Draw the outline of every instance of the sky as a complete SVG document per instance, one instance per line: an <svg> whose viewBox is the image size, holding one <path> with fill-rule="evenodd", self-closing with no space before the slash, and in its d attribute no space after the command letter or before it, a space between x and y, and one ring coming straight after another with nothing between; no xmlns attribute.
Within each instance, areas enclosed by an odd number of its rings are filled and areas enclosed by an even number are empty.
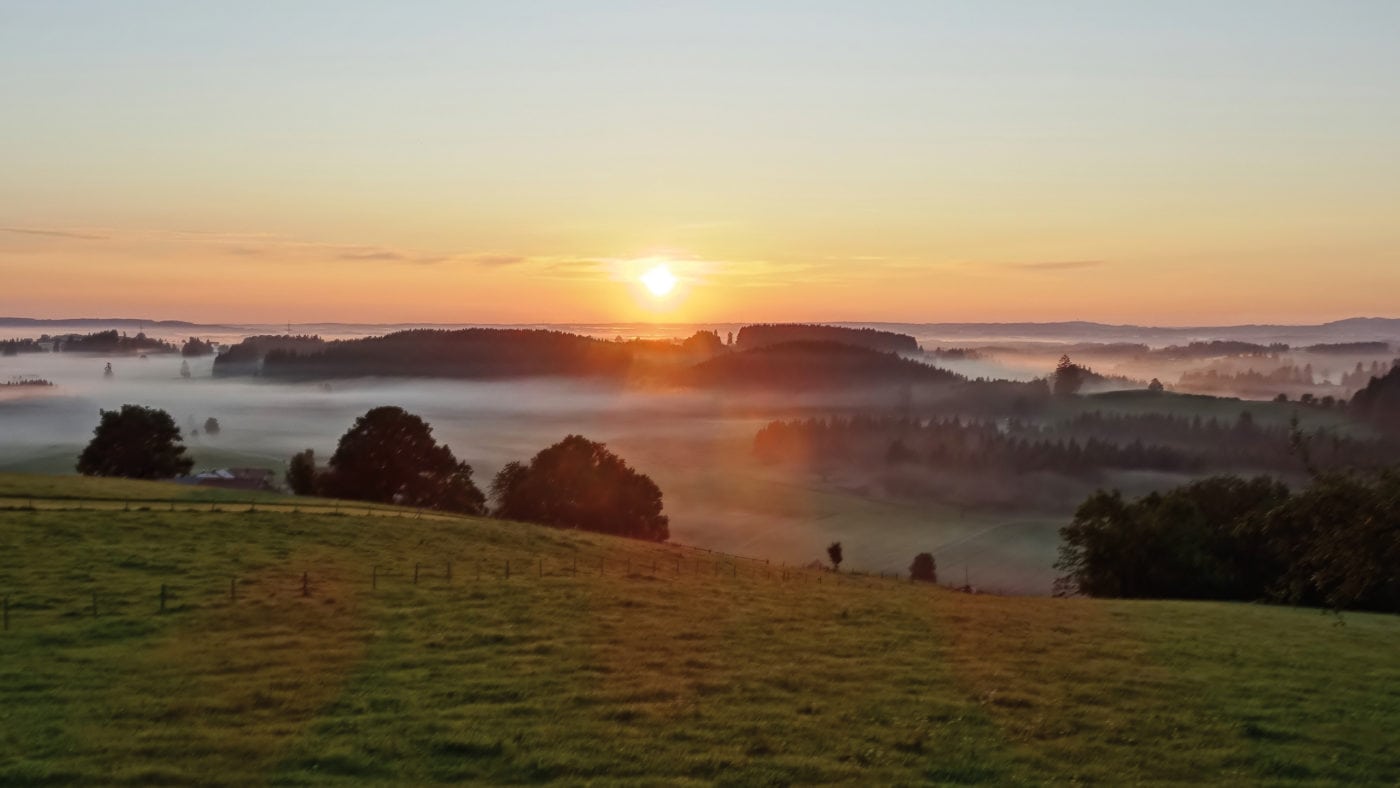
<svg viewBox="0 0 1400 788"><path fill-rule="evenodd" d="M938 0L633 2L386 2L287 0L260 2L0 0L0 316L117 316L216 322L1005 321L1078 319L1157 324L1316 322L1358 315L1400 317L1400 2L1338 0L1199 2ZM664 265L679 281L663 298L640 285L642 275Z"/></svg>

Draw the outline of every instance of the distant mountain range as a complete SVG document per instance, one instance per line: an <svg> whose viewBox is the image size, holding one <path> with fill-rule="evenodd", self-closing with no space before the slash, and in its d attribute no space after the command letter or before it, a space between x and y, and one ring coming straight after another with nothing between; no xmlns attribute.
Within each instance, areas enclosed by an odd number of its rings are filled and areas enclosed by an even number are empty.
<svg viewBox="0 0 1400 788"><path fill-rule="evenodd" d="M139 327L145 326L171 328L200 327L221 328L221 326L206 326L185 321L167 320L149 320L130 318L76 318L48 319L0 316L0 326L15 327L33 326L38 327L104 328Z"/></svg>
<svg viewBox="0 0 1400 788"><path fill-rule="evenodd" d="M830 321L827 325L886 330L915 336L924 347L1013 342L1037 343L1128 342L1162 345L1217 339L1261 343L1282 342L1294 345L1340 342L1379 341L1400 342L1400 318L1359 317L1312 325L1250 324L1215 326L1154 326L1127 324L1118 325L1087 321L984 323L923 323ZM20 317L0 317L0 327L19 328L23 327L77 329L142 329L189 330L196 333L293 334L320 334L328 338L347 335L372 336L415 327L450 328L482 327L545 328L607 338L617 335L632 337L686 336L697 329L738 330L747 324L718 322L694 324L649 324L547 323L498 326L471 323L451 324L294 323L290 324L203 324L185 321L124 318L79 318L47 319Z"/></svg>

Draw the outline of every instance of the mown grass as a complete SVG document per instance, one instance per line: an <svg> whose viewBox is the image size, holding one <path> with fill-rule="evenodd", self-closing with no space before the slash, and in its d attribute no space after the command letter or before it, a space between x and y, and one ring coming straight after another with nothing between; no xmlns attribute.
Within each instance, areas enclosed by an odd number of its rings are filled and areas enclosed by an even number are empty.
<svg viewBox="0 0 1400 788"><path fill-rule="evenodd" d="M1161 782L1394 784L1400 775L1400 618L1238 605L980 597L875 578L800 572L678 548L486 520L445 521L259 512L0 511L0 592L10 596L11 630L0 634L0 784L278 784L584 781L681 784ZM160 585L168 590L167 612L158 613Z"/></svg>

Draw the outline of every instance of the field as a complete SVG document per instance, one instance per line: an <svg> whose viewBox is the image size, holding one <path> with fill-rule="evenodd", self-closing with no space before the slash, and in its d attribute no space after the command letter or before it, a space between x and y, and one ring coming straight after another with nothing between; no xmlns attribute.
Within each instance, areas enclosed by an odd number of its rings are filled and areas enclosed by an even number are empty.
<svg viewBox="0 0 1400 788"><path fill-rule="evenodd" d="M1070 600L977 596L875 576L840 576L694 550L488 520L419 520L413 512L379 512L373 517L281 511L139 511L0 511L0 593L8 597L9 629L0 634L0 785L73 784L425 783L449 781L784 784L821 782L990 784L1055 782L1396 783L1400 766L1400 618L1233 604ZM42 494L166 500L189 494L186 487L50 479ZM33 479L5 477L0 492L20 495Z"/></svg>

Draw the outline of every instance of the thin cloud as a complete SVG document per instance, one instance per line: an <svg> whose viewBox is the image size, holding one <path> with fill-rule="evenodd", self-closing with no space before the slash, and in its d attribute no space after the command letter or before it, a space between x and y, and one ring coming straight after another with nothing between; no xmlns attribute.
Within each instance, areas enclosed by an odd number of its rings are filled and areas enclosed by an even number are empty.
<svg viewBox="0 0 1400 788"><path fill-rule="evenodd" d="M409 259L406 255L396 251L375 249L357 250L341 252L337 255L337 259L353 261L403 261Z"/></svg>
<svg viewBox="0 0 1400 788"><path fill-rule="evenodd" d="M42 228L14 227L4 227L0 230L11 233L37 236L83 240L108 240L109 236L85 232Z"/></svg>
<svg viewBox="0 0 1400 788"><path fill-rule="evenodd" d="M1004 264L1004 267L1020 270L1033 271L1055 271L1083 269L1100 267L1108 263L1103 260L1069 260L1065 261L1040 261L1013 263Z"/></svg>

